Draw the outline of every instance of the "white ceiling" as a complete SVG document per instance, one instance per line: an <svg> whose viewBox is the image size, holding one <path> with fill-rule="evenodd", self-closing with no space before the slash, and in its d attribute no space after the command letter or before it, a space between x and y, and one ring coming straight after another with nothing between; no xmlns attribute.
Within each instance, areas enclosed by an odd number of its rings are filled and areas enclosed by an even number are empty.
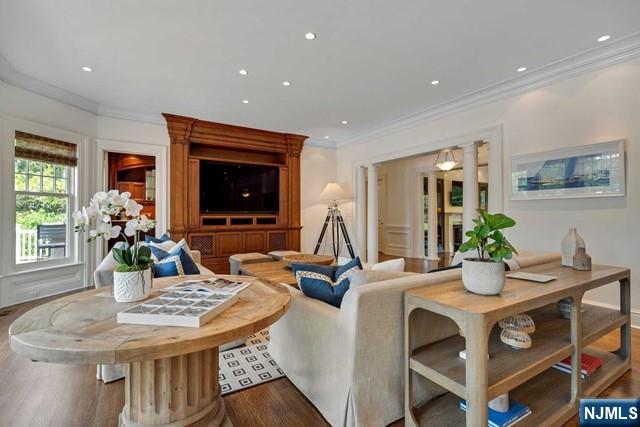
<svg viewBox="0 0 640 427"><path fill-rule="evenodd" d="M313 2L297 0L101 0L0 0L0 53L16 71L88 99L105 108L150 114L168 112L239 125L305 134L318 139L328 134L334 142L349 139L379 126L510 79L525 78L527 74L549 64L603 45L595 40L602 34L612 34L611 44L640 30L640 0L561 0L322 0ZM303 35L310 30L318 34L317 40L307 41ZM94 67L92 74L81 71L83 65ZM518 74L514 70L527 65L529 72ZM247 68L249 76L239 76L238 69ZM283 87L281 81L290 80L293 86ZM429 84L434 78L441 82L436 87Z"/></svg>

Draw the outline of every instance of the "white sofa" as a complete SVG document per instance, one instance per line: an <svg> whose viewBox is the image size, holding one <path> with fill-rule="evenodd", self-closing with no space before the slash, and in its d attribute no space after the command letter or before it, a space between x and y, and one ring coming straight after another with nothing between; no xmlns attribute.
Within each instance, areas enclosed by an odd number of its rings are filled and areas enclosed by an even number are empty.
<svg viewBox="0 0 640 427"><path fill-rule="evenodd" d="M270 327L269 353L289 379L315 406L332 426L384 426L404 417L404 331L403 308L405 290L439 283L461 277L461 269L455 269L433 273L412 275L360 286L347 292L339 309L323 302L307 297L295 288L288 288L293 297L288 311L281 319ZM511 270L561 259L559 253L535 256L517 257L509 263ZM425 330L419 341L425 344L456 334L458 330L438 331ZM427 398L431 390L419 389L418 394Z"/></svg>
<svg viewBox="0 0 640 427"><path fill-rule="evenodd" d="M113 286L113 272L118 265L110 251L100 264L94 273L94 283L96 288L100 288ZM126 365L122 364L115 364L111 365L105 364L97 365L97 379L106 383L124 378ZM191 250L192 257L196 263L201 275L208 276L214 276L213 272L205 267L201 263L201 253L196 250ZM192 276L184 276L186 281Z"/></svg>

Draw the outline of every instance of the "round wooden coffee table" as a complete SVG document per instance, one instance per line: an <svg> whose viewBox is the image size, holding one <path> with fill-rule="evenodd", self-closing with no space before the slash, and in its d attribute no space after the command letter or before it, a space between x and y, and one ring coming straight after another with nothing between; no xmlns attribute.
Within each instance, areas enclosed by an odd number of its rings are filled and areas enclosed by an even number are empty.
<svg viewBox="0 0 640 427"><path fill-rule="evenodd" d="M225 276L252 282L251 286L241 292L237 303L202 327L196 328L118 324L115 317L118 312L136 303L117 303L110 295L110 288L87 291L67 296L32 309L17 319L9 329L12 351L36 361L71 364L127 364L125 386L125 405L120 416L120 425L125 427L154 426L231 426L225 410L218 379L218 346L249 335L265 328L280 318L286 311L290 302L290 295L283 285L268 284L252 277ZM155 279L151 297L158 294L157 288L166 287L185 278ZM205 278L205 276L189 276L189 278Z"/></svg>

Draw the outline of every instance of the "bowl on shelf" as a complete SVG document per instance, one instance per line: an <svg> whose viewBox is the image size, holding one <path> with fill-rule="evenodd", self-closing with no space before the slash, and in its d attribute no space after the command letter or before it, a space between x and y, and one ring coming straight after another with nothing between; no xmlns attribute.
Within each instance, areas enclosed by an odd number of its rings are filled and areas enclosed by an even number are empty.
<svg viewBox="0 0 640 427"><path fill-rule="evenodd" d="M329 266L333 264L334 260L332 256L325 255L303 254L290 254L292 255L287 255L282 258L282 262L288 267L291 268L292 264L309 264L322 265Z"/></svg>

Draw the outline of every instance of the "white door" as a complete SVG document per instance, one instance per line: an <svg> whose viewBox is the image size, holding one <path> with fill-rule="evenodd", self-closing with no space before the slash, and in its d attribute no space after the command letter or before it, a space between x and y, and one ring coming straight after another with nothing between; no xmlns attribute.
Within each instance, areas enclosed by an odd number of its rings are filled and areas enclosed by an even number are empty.
<svg viewBox="0 0 640 427"><path fill-rule="evenodd" d="M380 252L384 252L384 243L385 233L384 226L385 222L386 206L386 178L384 174L378 176L377 188L378 196L378 249Z"/></svg>

